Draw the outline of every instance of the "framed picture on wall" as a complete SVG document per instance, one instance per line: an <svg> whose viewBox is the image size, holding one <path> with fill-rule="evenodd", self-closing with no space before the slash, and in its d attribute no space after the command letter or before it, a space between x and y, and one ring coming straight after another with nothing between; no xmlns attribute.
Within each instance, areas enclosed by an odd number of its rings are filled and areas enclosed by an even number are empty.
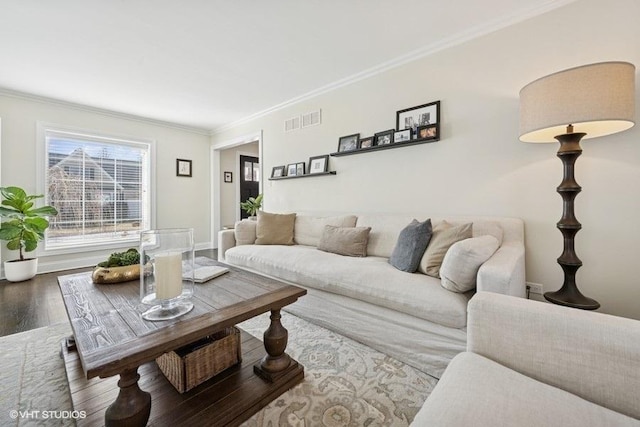
<svg viewBox="0 0 640 427"><path fill-rule="evenodd" d="M376 133L374 143L376 146L392 144L394 140L393 141L395 129L391 129L386 131Z"/></svg>
<svg viewBox="0 0 640 427"><path fill-rule="evenodd" d="M396 114L396 130L412 129L412 135L416 135L416 138L421 139L418 134L418 127L433 125L436 125L436 134L439 135L439 130L440 118L439 114L440 106L440 101L436 101L430 103L417 106L398 111Z"/></svg>
<svg viewBox="0 0 640 427"><path fill-rule="evenodd" d="M373 146L374 142L374 137L372 136L364 138L362 138L360 139L358 148L369 148Z"/></svg>
<svg viewBox="0 0 640 427"><path fill-rule="evenodd" d="M394 143L398 143L405 142L411 140L412 130L410 129L403 129L405 130L396 131L394 134Z"/></svg>
<svg viewBox="0 0 640 427"><path fill-rule="evenodd" d="M328 172L328 165L329 155L323 155L321 156L310 157L309 162L309 174Z"/></svg>
<svg viewBox="0 0 640 427"><path fill-rule="evenodd" d="M224 174L224 182L227 183L232 183L232 172L228 171L225 171Z"/></svg>
<svg viewBox="0 0 640 427"><path fill-rule="evenodd" d="M305 174L305 163L303 162L298 162L300 163L296 163L296 176L300 176Z"/></svg>
<svg viewBox="0 0 640 427"><path fill-rule="evenodd" d="M342 152L356 150L358 147L360 133L356 134L348 135L339 138L338 152Z"/></svg>
<svg viewBox="0 0 640 427"><path fill-rule="evenodd" d="M192 162L191 160L181 159L177 159L176 162L176 174L177 176L186 177L192 177Z"/></svg>
<svg viewBox="0 0 640 427"><path fill-rule="evenodd" d="M416 138L419 139L434 139L438 138L438 127L435 125L429 125L425 126L422 126L418 127L417 132Z"/></svg>
<svg viewBox="0 0 640 427"><path fill-rule="evenodd" d="M285 166L275 166L277 167L273 167L272 170L271 178L277 178L285 176Z"/></svg>
<svg viewBox="0 0 640 427"><path fill-rule="evenodd" d="M297 176L297 166L294 162L293 164L288 164L287 167L287 176Z"/></svg>

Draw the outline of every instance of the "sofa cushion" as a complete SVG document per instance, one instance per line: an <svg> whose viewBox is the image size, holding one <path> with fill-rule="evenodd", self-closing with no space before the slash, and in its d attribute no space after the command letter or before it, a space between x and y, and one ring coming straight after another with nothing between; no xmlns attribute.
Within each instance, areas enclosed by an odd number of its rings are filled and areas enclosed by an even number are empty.
<svg viewBox="0 0 640 427"><path fill-rule="evenodd" d="M366 226L371 227L371 230L367 252L369 256L390 257L397 242L398 237L402 229L414 219L420 221L424 221L428 218L421 218L417 216L399 215L371 214L373 215L362 215L358 216L356 226Z"/></svg>
<svg viewBox="0 0 640 427"><path fill-rule="evenodd" d="M415 272L426 249L432 234L432 227L430 218L421 223L415 219L411 223L404 228L399 234L397 242L389 259L389 263L399 270L411 273Z"/></svg>
<svg viewBox="0 0 640 427"><path fill-rule="evenodd" d="M244 220L236 222L234 228L234 235L237 246L241 245L254 244L256 239L256 231L257 221L253 220L246 219Z"/></svg>
<svg viewBox="0 0 640 427"><path fill-rule="evenodd" d="M565 391L535 380L503 366L489 359L471 352L465 352L459 354L451 361L440 380L413 421L412 426L467 426L490 427L531 426L593 427L612 426L640 426L639 421L597 405Z"/></svg>
<svg viewBox="0 0 640 427"><path fill-rule="evenodd" d="M459 241L453 244L448 250L445 255L440 269L441 283L443 287L451 291L458 292L466 292L475 288L477 275L480 266L493 255L500 245L498 241L493 235L485 235L478 237L470 238Z"/></svg>
<svg viewBox="0 0 640 427"><path fill-rule="evenodd" d="M453 244L461 240L472 237L472 223L467 223L455 226L443 220L433 228L433 235L421 260L418 270L419 271L430 276L439 278L440 267L447 251Z"/></svg>
<svg viewBox="0 0 640 427"><path fill-rule="evenodd" d="M281 214L269 213L262 211L258 211L257 215L256 238L255 244L260 245L294 245L294 227L296 214Z"/></svg>
<svg viewBox="0 0 640 427"><path fill-rule="evenodd" d="M367 244L369 239L370 227L338 227L326 225L318 245L319 250L346 256L359 257L367 257Z"/></svg>
<svg viewBox="0 0 640 427"><path fill-rule="evenodd" d="M354 298L404 313L445 326L456 328L466 327L466 308L470 295L451 292L442 287L439 280L422 274L409 274L399 271L389 264L387 258L370 256L359 258L347 257L321 251L313 247L300 245L290 246L268 246L246 245L229 248L224 255L228 263L307 287L318 289Z"/></svg>
<svg viewBox="0 0 640 427"><path fill-rule="evenodd" d="M502 245L504 234L502 227L496 222L479 220L473 222L472 233L472 237L480 237L486 235L490 235L494 237L498 240L499 246Z"/></svg>
<svg viewBox="0 0 640 427"><path fill-rule="evenodd" d="M317 247L326 225L330 225L338 227L355 227L357 217L353 215L327 216L325 217L309 215L299 214L295 218L294 235L294 240L296 244L302 245L315 246Z"/></svg>

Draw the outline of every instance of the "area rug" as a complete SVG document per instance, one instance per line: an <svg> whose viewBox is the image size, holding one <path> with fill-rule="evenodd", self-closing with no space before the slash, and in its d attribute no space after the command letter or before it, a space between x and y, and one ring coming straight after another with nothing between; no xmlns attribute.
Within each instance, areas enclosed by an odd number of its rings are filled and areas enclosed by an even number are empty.
<svg viewBox="0 0 640 427"><path fill-rule="evenodd" d="M282 323L290 331L287 352L305 366L305 381L285 393L243 424L250 427L294 426L299 427L322 426L408 426L438 380L370 348L289 314L283 312ZM72 405L63 362L59 355L61 340L70 334L69 324L59 324L0 338L0 361L3 373L0 383L0 426L62 426L73 425L72 419L56 418L56 411L72 411ZM266 314L245 322L238 326L260 339L269 320ZM49 411L49 418L42 418L42 411ZM11 411L21 411L27 418ZM34 411L40 411L40 416L34 415Z"/></svg>

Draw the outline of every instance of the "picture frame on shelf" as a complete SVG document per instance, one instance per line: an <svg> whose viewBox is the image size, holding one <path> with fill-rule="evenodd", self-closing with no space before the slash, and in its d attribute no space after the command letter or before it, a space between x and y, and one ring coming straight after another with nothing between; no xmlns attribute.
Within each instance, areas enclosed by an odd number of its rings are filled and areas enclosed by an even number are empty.
<svg viewBox="0 0 640 427"><path fill-rule="evenodd" d="M368 136L370 137L362 138L360 139L359 143L358 148L364 149L365 148L369 148L373 147L374 143L374 137L372 136Z"/></svg>
<svg viewBox="0 0 640 427"><path fill-rule="evenodd" d="M323 155L319 156L309 157L309 174L324 173L328 171L328 165L329 155Z"/></svg>
<svg viewBox="0 0 640 427"><path fill-rule="evenodd" d="M227 183L232 183L233 181L232 176L232 172L228 171L225 171L224 174L224 182Z"/></svg>
<svg viewBox="0 0 640 427"><path fill-rule="evenodd" d="M282 166L277 166L272 168L272 171L271 178L277 178L284 177L285 175L285 167L284 165Z"/></svg>
<svg viewBox="0 0 640 427"><path fill-rule="evenodd" d="M176 159L176 176L185 177L192 177L192 160L182 159Z"/></svg>
<svg viewBox="0 0 640 427"><path fill-rule="evenodd" d="M293 164L288 164L287 167L286 175L289 176L296 176L297 174L297 167L296 163L291 163Z"/></svg>
<svg viewBox="0 0 640 427"><path fill-rule="evenodd" d="M394 141L394 137L395 129L391 129L384 131L376 133L375 132L374 138L375 136L374 144L375 146L388 145L393 143Z"/></svg>
<svg viewBox="0 0 640 427"><path fill-rule="evenodd" d="M437 139L439 135L438 134L438 127L435 125L427 125L425 126L419 126L417 129L416 139Z"/></svg>
<svg viewBox="0 0 640 427"><path fill-rule="evenodd" d="M410 141L412 138L412 131L409 127L408 129L399 130L394 133L394 143L400 143Z"/></svg>
<svg viewBox="0 0 640 427"><path fill-rule="evenodd" d="M303 162L299 162L297 163L296 164L296 176L300 176L305 175L305 163Z"/></svg>
<svg viewBox="0 0 640 427"><path fill-rule="evenodd" d="M396 116L396 128L398 131L406 129L411 129L413 134L419 139L417 131L419 127L433 125L437 126L436 133L438 133L440 120L440 101L437 101L397 111Z"/></svg>
<svg viewBox="0 0 640 427"><path fill-rule="evenodd" d="M360 134L359 133L355 134L339 137L338 152L352 151L357 149L359 141Z"/></svg>

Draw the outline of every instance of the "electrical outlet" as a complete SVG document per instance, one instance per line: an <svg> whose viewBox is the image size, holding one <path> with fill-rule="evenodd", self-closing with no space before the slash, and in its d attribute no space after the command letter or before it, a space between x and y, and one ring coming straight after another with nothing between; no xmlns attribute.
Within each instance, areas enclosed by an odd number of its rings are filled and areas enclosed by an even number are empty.
<svg viewBox="0 0 640 427"><path fill-rule="evenodd" d="M541 295L543 294L543 285L537 283L527 282L526 285L530 293L533 293Z"/></svg>

